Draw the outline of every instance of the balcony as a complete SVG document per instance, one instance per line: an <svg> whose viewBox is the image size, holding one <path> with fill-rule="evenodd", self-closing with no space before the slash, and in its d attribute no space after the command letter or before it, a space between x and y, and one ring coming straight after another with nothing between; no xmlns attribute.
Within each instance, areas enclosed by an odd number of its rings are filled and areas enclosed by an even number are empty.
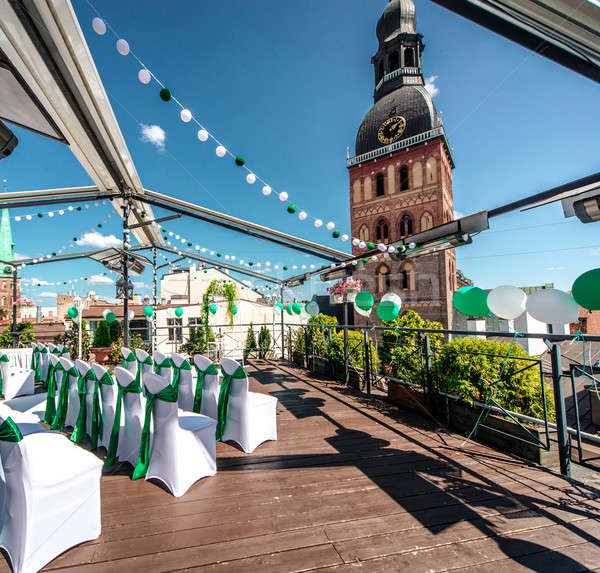
<svg viewBox="0 0 600 573"><path fill-rule="evenodd" d="M415 67L402 67L404 68L399 68L387 74L380 80L376 86L375 91L379 90L382 85L386 82L396 78L400 76L420 76L421 72L419 68Z"/></svg>

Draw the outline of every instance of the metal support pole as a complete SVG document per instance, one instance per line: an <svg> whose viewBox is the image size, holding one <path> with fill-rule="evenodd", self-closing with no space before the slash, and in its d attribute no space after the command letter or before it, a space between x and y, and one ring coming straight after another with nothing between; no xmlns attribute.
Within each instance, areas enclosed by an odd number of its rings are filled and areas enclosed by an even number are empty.
<svg viewBox="0 0 600 573"><path fill-rule="evenodd" d="M562 385L562 377L560 348L558 344L553 344L551 352L552 372L556 419L558 445L560 466L560 470L562 475L569 477L571 473L570 466L570 453L569 440L567 428L565 402Z"/></svg>
<svg viewBox="0 0 600 573"><path fill-rule="evenodd" d="M12 328L13 336L12 334L13 347L16 347L17 343L17 336L16 332L17 320L17 270L15 267L13 270L13 285L12 293L13 291L12 302Z"/></svg>
<svg viewBox="0 0 600 573"><path fill-rule="evenodd" d="M83 321L82 312L82 304L80 303L76 306L78 306L79 317L78 326L78 358L83 361L82 352L82 339L83 329L82 325Z"/></svg>
<svg viewBox="0 0 600 573"><path fill-rule="evenodd" d="M122 275L124 283L124 292L123 311L124 315L123 320L123 345L128 347L129 341L129 329L128 306L128 286L129 282L128 261L129 230L128 225L128 219L130 212L130 207L129 198L125 197L123 201L123 252L124 250L123 258Z"/></svg>
<svg viewBox="0 0 600 573"><path fill-rule="evenodd" d="M285 361L285 344L284 323L284 308L281 308L281 359ZM280 287L280 293L281 303L283 307L283 298L284 288L282 284Z"/></svg>
<svg viewBox="0 0 600 573"><path fill-rule="evenodd" d="M310 368L309 363L309 341L308 330L308 326L304 327L303 328L304 339L305 353L305 366L308 370Z"/></svg>
<svg viewBox="0 0 600 573"><path fill-rule="evenodd" d="M425 367L427 394L428 392L429 398L430 406L433 407L433 392L432 369L432 362L430 340L429 335L425 335L424 340L424 355Z"/></svg>
<svg viewBox="0 0 600 573"><path fill-rule="evenodd" d="M344 376L345 384L348 385L349 383L349 364L348 341L348 304L345 299L346 295L344 295L343 309L344 321L344 331L343 329L344 337L343 343L344 349Z"/></svg>
<svg viewBox="0 0 600 573"><path fill-rule="evenodd" d="M156 318L157 296L157 252L156 245L153 245L153 309L154 311L152 316L151 327L151 331L152 353L154 353L156 346Z"/></svg>
<svg viewBox="0 0 600 573"><path fill-rule="evenodd" d="M371 395L371 371L369 349L369 340L368 335L366 329L363 333L364 357L365 369L364 369L366 385L366 392L368 397L372 396Z"/></svg>

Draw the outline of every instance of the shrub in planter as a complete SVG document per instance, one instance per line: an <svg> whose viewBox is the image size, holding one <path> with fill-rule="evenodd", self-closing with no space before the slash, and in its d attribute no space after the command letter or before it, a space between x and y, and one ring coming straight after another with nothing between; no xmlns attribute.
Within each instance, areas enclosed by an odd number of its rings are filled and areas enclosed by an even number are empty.
<svg viewBox="0 0 600 573"><path fill-rule="evenodd" d="M364 368L364 343L362 333L354 331L348 331L348 350L349 364L360 369ZM343 331L335 334L332 338L331 342L328 347L328 356L333 363L336 369L344 369L344 335ZM369 340L370 363L372 371L376 371L378 366L378 360L375 345Z"/></svg>
<svg viewBox="0 0 600 573"><path fill-rule="evenodd" d="M327 315L320 312L318 315L308 320L308 337L309 345L308 352L317 356L327 357L330 337L333 337L338 330L334 328L325 328L325 326L338 326L338 321L336 317ZM303 339L301 344L304 345Z"/></svg>
<svg viewBox="0 0 600 573"><path fill-rule="evenodd" d="M98 326L94 334L93 347L98 348L103 348L112 346L112 341L110 333L110 328L109 324L105 321L101 321Z"/></svg>
<svg viewBox="0 0 600 573"><path fill-rule="evenodd" d="M257 349L257 344L255 335L252 323L251 323L248 329L246 342L244 350L244 358L246 358L251 352L255 352Z"/></svg>
<svg viewBox="0 0 600 573"><path fill-rule="evenodd" d="M122 337L114 343L108 356L108 362L112 364L121 364L123 359L121 349L123 345L123 339ZM144 343L140 335L136 332L132 332L130 335L127 347L132 350L139 348L148 352L148 345Z"/></svg>
<svg viewBox="0 0 600 573"><path fill-rule="evenodd" d="M185 354L192 356L196 354L203 354L207 352L210 343L215 341L215 337L212 328L208 327L207 331L204 327L197 327L195 328L190 328L190 334L188 342L185 343L180 346L180 351Z"/></svg>
<svg viewBox="0 0 600 573"><path fill-rule="evenodd" d="M443 347L436 367L439 389L445 392L460 395L466 402L471 404L475 401L486 403L491 396L491 386L497 382L511 343L468 337L455 340ZM506 363L500 383L496 387L494 400L508 410L538 418L543 418L543 403L539 367L535 364L526 370L522 370L532 362L518 359L530 356L515 342L512 346L510 358ZM546 400L549 419L554 420L554 403L551 388L546 388Z"/></svg>
<svg viewBox="0 0 600 573"><path fill-rule="evenodd" d="M259 354L260 358L264 358L266 354L269 350L271 345L271 339L270 332L267 327L263 325L260 330L258 338Z"/></svg>

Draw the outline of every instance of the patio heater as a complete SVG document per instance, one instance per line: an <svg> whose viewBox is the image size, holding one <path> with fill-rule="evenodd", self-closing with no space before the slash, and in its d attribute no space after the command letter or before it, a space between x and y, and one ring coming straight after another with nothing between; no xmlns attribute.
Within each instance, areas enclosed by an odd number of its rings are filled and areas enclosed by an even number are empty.
<svg viewBox="0 0 600 573"><path fill-rule="evenodd" d="M89 294L86 298L82 298L78 296L74 297L73 302L78 311L77 319L78 325L78 356L81 361L82 357L82 324L83 320L82 311L90 307L91 301Z"/></svg>

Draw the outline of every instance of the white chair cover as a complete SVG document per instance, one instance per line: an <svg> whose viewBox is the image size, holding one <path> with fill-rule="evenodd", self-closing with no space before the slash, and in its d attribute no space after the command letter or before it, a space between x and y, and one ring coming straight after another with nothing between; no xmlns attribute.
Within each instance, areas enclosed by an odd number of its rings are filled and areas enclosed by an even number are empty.
<svg viewBox="0 0 600 573"><path fill-rule="evenodd" d="M248 377L244 374L241 378L233 377L230 383L228 404L222 441L232 440L239 444L246 453L250 453L264 441L277 439L276 413L277 399L272 396L248 391ZM243 372L243 368L237 361L227 358L222 358L221 365L224 375L233 376L236 372Z"/></svg>
<svg viewBox="0 0 600 573"><path fill-rule="evenodd" d="M79 399L77 382L78 380L78 375L68 375L65 379L62 374L64 373L60 372L60 377L57 376L57 410L58 407L61 389L63 380L66 380L69 386L67 408L65 422L65 427L74 427L76 423L79 410ZM59 357L59 361L65 371L70 370L76 371L75 365L71 361L63 357Z"/></svg>
<svg viewBox="0 0 600 573"><path fill-rule="evenodd" d="M152 412L154 432L145 479L157 479L164 483L175 497L181 497L198 479L216 474L216 445L214 437L216 421L208 417L187 412L178 417L177 402L163 401L159 393L170 385L168 380L155 374L150 373L145 376L146 391L157 396L154 400Z"/></svg>
<svg viewBox="0 0 600 573"><path fill-rule="evenodd" d="M219 375L215 365L209 358L201 355L196 355L193 358L196 369L206 373L202 382L201 401L200 413L216 420L217 418L217 408L219 392ZM196 386L199 379L197 373ZM195 392L198 390L195 387Z"/></svg>
<svg viewBox="0 0 600 573"><path fill-rule="evenodd" d="M102 409L103 429L98 444L108 448L110 436L114 421L116 404L118 391L117 384L113 381L113 385L101 384L100 387ZM110 375L104 367L96 363L92 363L92 368L98 380L100 380L106 375ZM124 425L124 415L121 418L121 425Z"/></svg>
<svg viewBox="0 0 600 573"><path fill-rule="evenodd" d="M47 383L47 378L49 363L49 351L47 347L42 344L38 344L38 348L40 349L39 357L40 371L39 369L40 374L40 378L42 382Z"/></svg>
<svg viewBox="0 0 600 573"><path fill-rule="evenodd" d="M60 355L59 347L51 343L47 343L49 344L47 345L49 353L53 354L57 354Z"/></svg>
<svg viewBox="0 0 600 573"><path fill-rule="evenodd" d="M88 381L86 391L86 426L85 430L88 436L91 435L94 388L94 381ZM80 377L86 376L91 369L91 366L87 363L79 359L74 359L74 364L79 373Z"/></svg>
<svg viewBox="0 0 600 573"><path fill-rule="evenodd" d="M58 355L65 358L70 359L70 353L67 346L60 343L57 347L59 352Z"/></svg>
<svg viewBox="0 0 600 573"><path fill-rule="evenodd" d="M178 354L172 352L171 357L173 368L173 383L176 382L178 386L178 403L181 410L192 413L194 404L194 384L191 364L185 356Z"/></svg>
<svg viewBox="0 0 600 573"><path fill-rule="evenodd" d="M173 380L173 370L170 358L164 354L156 350L153 355L153 359L157 374L167 379L170 385Z"/></svg>
<svg viewBox="0 0 600 573"><path fill-rule="evenodd" d="M143 377L145 373L153 372L153 362L152 358L148 353L141 349L135 349L135 355L138 365L141 370L140 378L140 382L143 388Z"/></svg>
<svg viewBox="0 0 600 573"><path fill-rule="evenodd" d="M123 358L122 367L126 369L132 373L134 377L137 375L138 369L138 364L133 351L126 347L122 347L121 351Z"/></svg>
<svg viewBox="0 0 600 573"><path fill-rule="evenodd" d="M141 434L144 420L145 406L145 399L142 393L128 393L124 393L121 415L121 427L119 433L119 441L116 456L119 461L127 461L135 466L137 462L139 451ZM120 367L116 367L114 373L117 382L121 387L126 387L134 381L135 377L130 371Z"/></svg>
<svg viewBox="0 0 600 573"><path fill-rule="evenodd" d="M1 393L5 399L10 399L18 396L34 394L35 373L34 370L9 367L9 360L7 355L3 353L0 356Z"/></svg>
<svg viewBox="0 0 600 573"><path fill-rule="evenodd" d="M35 573L66 550L85 541L95 539L101 534L100 488L102 462L90 453L76 446L63 436L53 432L41 431L23 432L24 428L0 416L0 434L3 438L0 442L0 455L5 476L6 496L2 518L2 529L0 533L0 545L8 554L15 573Z"/></svg>

